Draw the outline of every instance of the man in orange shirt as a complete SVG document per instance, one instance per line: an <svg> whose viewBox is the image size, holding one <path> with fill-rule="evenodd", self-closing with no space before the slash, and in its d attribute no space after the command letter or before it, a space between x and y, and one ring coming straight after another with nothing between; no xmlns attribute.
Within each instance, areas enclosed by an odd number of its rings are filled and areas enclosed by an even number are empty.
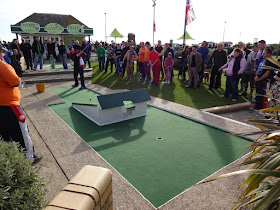
<svg viewBox="0 0 280 210"><path fill-rule="evenodd" d="M25 149L26 153L26 158L32 159L32 163L38 162L42 157L42 155L35 155L34 152L33 144L30 138L26 122L26 120L20 105L20 92L19 88L20 82L20 78L16 75L15 71L12 66L2 61L4 51L7 51L0 43L0 135L3 139L3 140L8 142L11 141L19 142L20 146Z"/></svg>
<svg viewBox="0 0 280 210"><path fill-rule="evenodd" d="M149 42L147 42L145 43L146 49L145 47L144 63L144 70L146 75L145 76L147 77L146 81L149 82L151 81L151 77L150 70L151 66L150 65L150 49L149 51L150 46L151 46ZM146 77L142 78L145 79L145 78Z"/></svg>
<svg viewBox="0 0 280 210"><path fill-rule="evenodd" d="M138 60L139 70L141 74L141 80L144 80L146 76L146 74L144 70L144 61L145 49L144 42L141 42L140 45L141 46L139 50L139 58Z"/></svg>

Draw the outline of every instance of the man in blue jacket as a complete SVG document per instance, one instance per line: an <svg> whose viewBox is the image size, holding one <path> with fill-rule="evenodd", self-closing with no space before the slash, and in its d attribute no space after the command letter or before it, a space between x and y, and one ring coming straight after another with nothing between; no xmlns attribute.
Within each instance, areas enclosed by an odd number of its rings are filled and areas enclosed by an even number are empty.
<svg viewBox="0 0 280 210"><path fill-rule="evenodd" d="M202 60L201 71L198 72L200 80L201 83L203 81L204 67L205 66L209 51L208 47L207 46L207 42L205 41L203 41L201 46L198 50L198 51L202 56Z"/></svg>

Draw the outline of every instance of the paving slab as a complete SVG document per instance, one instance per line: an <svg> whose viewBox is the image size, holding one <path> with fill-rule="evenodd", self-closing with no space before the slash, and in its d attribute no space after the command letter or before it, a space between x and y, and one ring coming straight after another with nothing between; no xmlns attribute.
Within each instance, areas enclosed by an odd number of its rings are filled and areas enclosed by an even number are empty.
<svg viewBox="0 0 280 210"><path fill-rule="evenodd" d="M19 77L30 77L39 76L52 75L69 74L73 74L74 70L75 69L70 69L64 70L64 69L62 70L35 70L37 71L31 70L26 70L25 73L24 73ZM84 72L91 72L92 70L92 68L86 68L85 67Z"/></svg>
<svg viewBox="0 0 280 210"><path fill-rule="evenodd" d="M103 158L81 139L74 130L73 130L52 111L47 105L57 102L62 102L59 98L51 93L48 89L64 87L70 87L73 82L67 82L59 83L55 82L46 84L46 92L37 94L35 85L27 85L22 90L22 105L26 113L46 146L57 162L57 167L61 168L61 173L65 174L66 179L71 179L84 165L88 164L108 168L113 172L113 196L115 209L155 209L132 185L113 168ZM159 208L160 209L229 209L236 202L241 191L237 189L241 183L245 180L245 176L237 176L232 178L205 184L196 185L186 190ZM181 105L158 98L153 97L149 104L156 107L212 126L227 131L235 132L256 131L256 128L247 124L238 122L234 120ZM88 80L85 85L90 89L101 94L106 94L123 91L124 90L111 90L95 84L91 84ZM238 164L242 160L240 159L217 172L215 175L239 169ZM45 158L40 163L45 165L44 161L49 161ZM48 170L41 170L43 174L48 172Z"/></svg>

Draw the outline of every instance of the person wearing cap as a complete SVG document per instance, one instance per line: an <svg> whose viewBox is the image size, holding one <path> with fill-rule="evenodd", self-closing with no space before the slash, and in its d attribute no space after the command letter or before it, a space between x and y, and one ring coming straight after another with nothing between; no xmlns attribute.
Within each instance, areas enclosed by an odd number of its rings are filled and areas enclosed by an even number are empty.
<svg viewBox="0 0 280 210"><path fill-rule="evenodd" d="M192 86L192 82L194 84L193 88L197 88L199 84L198 72L201 71L202 57L200 53L198 51L197 53L198 47L199 46L196 45L192 46L192 51L188 58L187 64L188 62L188 70L189 76L188 85L187 83L186 87L189 88Z"/></svg>
<svg viewBox="0 0 280 210"><path fill-rule="evenodd" d="M157 51L155 51L154 47L150 47L150 65L152 69L153 75L153 80L151 84L158 85L160 76L161 61L159 57L159 55Z"/></svg>
<svg viewBox="0 0 280 210"><path fill-rule="evenodd" d="M0 46L0 107L0 135L3 139L3 140L8 142L13 141L18 142L20 145L26 152L25 156L30 159L34 163L38 162L42 157L42 155L35 155L34 150L33 144L29 135L28 129L26 121L24 114L20 105L20 98L21 98L19 86L21 80L16 74L12 66L2 61L4 51L8 50L1 45Z"/></svg>
<svg viewBox="0 0 280 210"><path fill-rule="evenodd" d="M40 39L40 37L36 37L36 38L32 45L32 51L35 55L34 66L34 71L37 70L37 65L39 61L40 64L40 70L42 70L43 66L43 54L45 50L44 51L44 47Z"/></svg>
<svg viewBox="0 0 280 210"><path fill-rule="evenodd" d="M222 71L218 71L219 68L227 63L227 55L225 51L223 49L223 43L219 43L217 48L212 54L209 59L207 65L204 67L206 68L212 64L213 64L212 67L211 71L210 84L208 90L212 90L214 88L215 91L217 91L220 86L221 82L221 77Z"/></svg>
<svg viewBox="0 0 280 210"><path fill-rule="evenodd" d="M128 50L124 57L124 60L127 60L127 76L126 80L131 80L133 79L134 65L134 61L138 59L138 55L137 54L134 50L134 46L130 45Z"/></svg>
<svg viewBox="0 0 280 210"><path fill-rule="evenodd" d="M254 60L256 59L258 51L258 47L257 43L255 43L249 47L253 48L252 49L252 52L249 53L247 59L246 69L243 75L243 80L242 80L244 88L244 92L241 93L240 96L247 96L248 83L250 82L250 98L252 98L252 95L254 91L255 85L255 80L254 82L255 74L255 62Z"/></svg>
<svg viewBox="0 0 280 210"><path fill-rule="evenodd" d="M22 43L20 44L20 48L23 54L27 68L27 70L32 69L33 69L32 58L32 57L31 53L32 49L31 45L27 42L26 43L25 39L22 39Z"/></svg>

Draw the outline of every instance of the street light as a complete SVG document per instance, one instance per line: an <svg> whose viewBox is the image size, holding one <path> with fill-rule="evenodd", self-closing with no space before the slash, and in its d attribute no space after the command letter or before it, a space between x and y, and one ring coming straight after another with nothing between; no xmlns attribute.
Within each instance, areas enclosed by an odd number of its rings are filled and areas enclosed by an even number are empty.
<svg viewBox="0 0 280 210"><path fill-rule="evenodd" d="M224 23L224 27L223 38L223 42L224 44L225 31L226 25L226 21Z"/></svg>
<svg viewBox="0 0 280 210"><path fill-rule="evenodd" d="M105 15L105 39L107 43L107 39L106 26L106 13L104 13Z"/></svg>
<svg viewBox="0 0 280 210"><path fill-rule="evenodd" d="M155 12L156 0L152 0L153 2L152 8L153 6L154 8L153 21L153 46L154 44L154 33L156 28L154 27L156 27L155 24Z"/></svg>

